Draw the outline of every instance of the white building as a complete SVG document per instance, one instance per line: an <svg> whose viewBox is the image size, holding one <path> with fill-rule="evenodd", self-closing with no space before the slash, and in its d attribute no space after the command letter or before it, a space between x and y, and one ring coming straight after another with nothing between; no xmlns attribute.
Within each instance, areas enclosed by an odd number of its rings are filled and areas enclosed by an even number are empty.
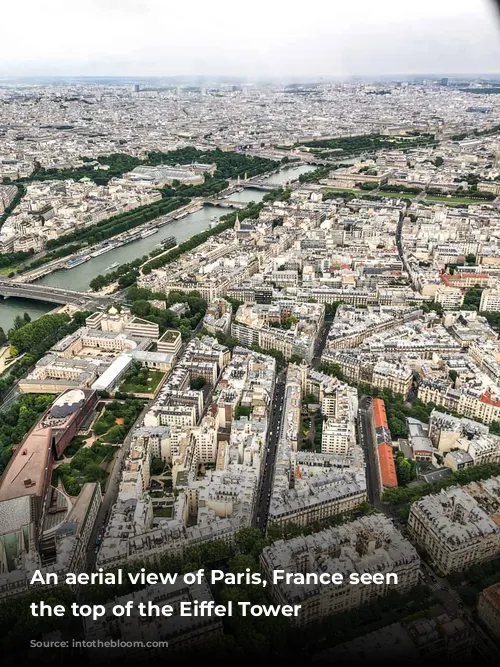
<svg viewBox="0 0 500 667"><path fill-rule="evenodd" d="M410 536L428 555L436 569L444 575L454 572L467 569L473 565L500 555L500 523L498 519L498 504L500 500L500 477L493 477L481 482L476 482L466 487L449 489L438 494L426 496L411 506L408 522Z"/></svg>
<svg viewBox="0 0 500 667"><path fill-rule="evenodd" d="M500 311L500 290L491 288L485 288L481 294L481 298L479 310L481 311Z"/></svg>
<svg viewBox="0 0 500 667"><path fill-rule="evenodd" d="M460 308L464 301L464 293L460 288L447 286L444 285L437 288L434 298L434 301L442 306L445 310L449 309Z"/></svg>

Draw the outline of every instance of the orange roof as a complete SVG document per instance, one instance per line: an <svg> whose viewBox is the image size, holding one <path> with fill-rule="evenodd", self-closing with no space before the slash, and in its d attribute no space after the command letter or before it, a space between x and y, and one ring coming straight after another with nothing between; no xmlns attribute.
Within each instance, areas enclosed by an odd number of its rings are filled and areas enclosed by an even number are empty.
<svg viewBox="0 0 500 667"><path fill-rule="evenodd" d="M387 419L384 401L382 399L374 398L372 404L374 419L375 428L384 427L382 428L388 429Z"/></svg>
<svg viewBox="0 0 500 667"><path fill-rule="evenodd" d="M302 479L302 475L300 469L300 468L297 464L296 469L296 478L298 479Z"/></svg>
<svg viewBox="0 0 500 667"><path fill-rule="evenodd" d="M378 446L378 453L383 486L392 487L397 487L398 484L396 471L392 448L388 443L384 443Z"/></svg>
<svg viewBox="0 0 500 667"><path fill-rule="evenodd" d="M443 283L448 286L450 286L450 274L441 274L440 278Z"/></svg>

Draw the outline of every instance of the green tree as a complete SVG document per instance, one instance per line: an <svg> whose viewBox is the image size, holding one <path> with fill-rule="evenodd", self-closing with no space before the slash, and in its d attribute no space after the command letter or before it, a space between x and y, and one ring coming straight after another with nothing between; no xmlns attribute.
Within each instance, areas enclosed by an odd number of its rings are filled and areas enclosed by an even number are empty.
<svg viewBox="0 0 500 667"><path fill-rule="evenodd" d="M395 459L397 477L399 486L407 486L415 477L415 462L411 460L406 458L402 452L398 452Z"/></svg>
<svg viewBox="0 0 500 667"><path fill-rule="evenodd" d="M235 546L239 553L246 554L251 554L260 549L262 542L262 537L260 531L255 528L241 528L235 536Z"/></svg>
<svg viewBox="0 0 500 667"><path fill-rule="evenodd" d="M407 429L405 419L401 419L397 417L388 418L388 425L393 438L405 437L407 434Z"/></svg>
<svg viewBox="0 0 500 667"><path fill-rule="evenodd" d="M477 286L466 291L464 298L463 309L479 310L482 292L483 292L482 288Z"/></svg>
<svg viewBox="0 0 500 667"><path fill-rule="evenodd" d="M89 286L91 290L96 292L99 291L108 284L105 276L103 275L98 275L90 281Z"/></svg>
<svg viewBox="0 0 500 667"><path fill-rule="evenodd" d="M19 315L17 315L14 320L13 326L13 330L15 330L19 329L26 323L24 319L24 318Z"/></svg>
<svg viewBox="0 0 500 667"><path fill-rule="evenodd" d="M201 390L206 385L206 381L205 377L201 376L199 376L190 381L190 389L195 390Z"/></svg>
<svg viewBox="0 0 500 667"><path fill-rule="evenodd" d="M133 302L131 308L131 313L135 315L142 318L146 318L150 314L152 307L150 303L146 300L139 300Z"/></svg>
<svg viewBox="0 0 500 667"><path fill-rule="evenodd" d="M344 375L340 365L335 363L329 362L321 362L318 367L318 371L337 378L340 380L344 380Z"/></svg>
<svg viewBox="0 0 500 667"><path fill-rule="evenodd" d="M88 482L97 482L102 480L105 475L105 473L102 469L98 464L93 462L85 466L84 471L85 480Z"/></svg>
<svg viewBox="0 0 500 667"><path fill-rule="evenodd" d="M165 463L162 459L157 457L153 457L151 461L150 467L150 471L151 475L158 475L162 474L165 467Z"/></svg>

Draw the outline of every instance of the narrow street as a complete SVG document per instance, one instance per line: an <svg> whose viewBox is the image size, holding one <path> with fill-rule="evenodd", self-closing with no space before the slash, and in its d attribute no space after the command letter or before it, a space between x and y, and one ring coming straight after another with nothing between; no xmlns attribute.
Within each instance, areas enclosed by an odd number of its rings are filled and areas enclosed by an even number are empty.
<svg viewBox="0 0 500 667"><path fill-rule="evenodd" d="M283 411L283 402L285 390L285 383L286 377L284 369L277 376L273 399L267 442L267 449L264 461L264 469L261 476L261 482L258 494L258 500L254 525L264 533L266 528L268 516L274 472L276 457L281 430Z"/></svg>
<svg viewBox="0 0 500 667"><path fill-rule="evenodd" d="M381 502L381 487L378 462L376 452L376 444L373 438L372 422L371 397L364 397L360 398L358 412L358 431L360 443L364 453L365 458L367 489L367 496L368 502L382 512L387 513L387 509Z"/></svg>

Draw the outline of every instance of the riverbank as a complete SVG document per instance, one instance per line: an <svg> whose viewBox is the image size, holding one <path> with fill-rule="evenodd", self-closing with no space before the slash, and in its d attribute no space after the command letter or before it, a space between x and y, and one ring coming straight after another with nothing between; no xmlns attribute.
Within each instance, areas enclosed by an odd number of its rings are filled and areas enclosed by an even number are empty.
<svg viewBox="0 0 500 667"><path fill-rule="evenodd" d="M58 270L37 280L36 283L82 291L87 291L91 280L98 275L104 273L108 267L116 262L120 265L130 262L137 258L146 257L167 237L174 236L179 244L208 229L217 220L234 209L205 205L182 218L160 227L156 233L143 239L139 239L94 258L71 269ZM27 312L33 320L53 309L54 305L14 298L0 301L0 324L6 332L12 327L15 317ZM315 167L311 165L301 165L299 166L285 166L278 172L263 180L277 188L297 179L301 174L313 171ZM260 202L267 192L261 190L248 188L230 195L231 200L247 204L251 201ZM155 226L152 220L151 227Z"/></svg>

